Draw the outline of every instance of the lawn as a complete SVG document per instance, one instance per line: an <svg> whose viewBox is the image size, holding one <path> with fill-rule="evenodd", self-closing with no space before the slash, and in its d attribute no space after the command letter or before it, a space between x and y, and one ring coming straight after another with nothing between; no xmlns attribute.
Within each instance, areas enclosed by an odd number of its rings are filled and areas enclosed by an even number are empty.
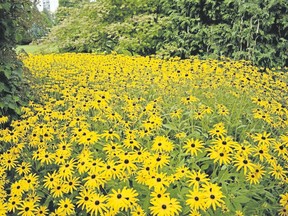
<svg viewBox="0 0 288 216"><path fill-rule="evenodd" d="M49 53L55 52L56 50L54 47L50 47L46 45L18 45L16 48L16 52L19 53L22 49L26 51L25 52L30 54Z"/></svg>

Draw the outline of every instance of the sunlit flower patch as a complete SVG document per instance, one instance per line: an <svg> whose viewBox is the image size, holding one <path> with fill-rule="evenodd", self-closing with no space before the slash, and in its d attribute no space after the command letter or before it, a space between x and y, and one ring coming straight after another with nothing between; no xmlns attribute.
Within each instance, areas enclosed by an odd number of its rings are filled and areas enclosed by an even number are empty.
<svg viewBox="0 0 288 216"><path fill-rule="evenodd" d="M36 215L143 215L162 216L187 215L288 215L287 174L288 144L287 73L269 71L262 73L256 68L243 61L232 61L200 60L196 58L185 60L176 59L162 60L149 57L127 57L118 55L66 54L30 56L24 60L25 65L30 69L37 83L31 83L35 93L35 101L31 101L27 107L23 107L21 120L12 122L12 128L0 130L1 153L0 164L0 215L8 214L29 216ZM8 121L10 117L0 116L0 126Z"/></svg>

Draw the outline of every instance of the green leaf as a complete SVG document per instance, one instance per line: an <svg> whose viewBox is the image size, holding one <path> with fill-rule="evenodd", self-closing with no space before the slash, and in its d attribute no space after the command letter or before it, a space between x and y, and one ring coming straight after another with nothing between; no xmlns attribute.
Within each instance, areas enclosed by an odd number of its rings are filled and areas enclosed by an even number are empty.
<svg viewBox="0 0 288 216"><path fill-rule="evenodd" d="M0 83L0 92L2 92L5 88L5 84L1 82Z"/></svg>
<svg viewBox="0 0 288 216"><path fill-rule="evenodd" d="M164 124L163 127L168 128L166 129L177 131L177 129L174 125L170 124Z"/></svg>
<svg viewBox="0 0 288 216"><path fill-rule="evenodd" d="M233 201L237 203L246 203L250 201L251 199L250 198L243 195L236 197Z"/></svg>

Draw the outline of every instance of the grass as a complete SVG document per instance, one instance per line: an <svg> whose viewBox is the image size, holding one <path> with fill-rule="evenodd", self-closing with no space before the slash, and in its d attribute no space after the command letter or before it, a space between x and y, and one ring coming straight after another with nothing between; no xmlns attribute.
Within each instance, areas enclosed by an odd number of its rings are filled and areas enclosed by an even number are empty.
<svg viewBox="0 0 288 216"><path fill-rule="evenodd" d="M46 45L18 45L16 48L16 52L19 53L22 49L25 50L26 53L33 54L44 54L48 53L57 52L57 48L48 46Z"/></svg>

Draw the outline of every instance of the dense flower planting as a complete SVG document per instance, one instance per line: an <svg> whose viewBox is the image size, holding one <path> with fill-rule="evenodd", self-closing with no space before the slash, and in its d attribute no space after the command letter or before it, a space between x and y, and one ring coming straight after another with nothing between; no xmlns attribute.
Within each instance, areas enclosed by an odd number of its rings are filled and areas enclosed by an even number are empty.
<svg viewBox="0 0 288 216"><path fill-rule="evenodd" d="M269 70L264 73L247 62L227 60L223 61L191 59L183 60L176 59L164 60L148 57L127 57L118 55L66 54L57 55L31 56L23 60L25 64L31 71L35 79L31 85L37 94L35 101L31 101L27 107L22 108L21 120L13 121L11 129L0 129L1 154L0 159L0 215L10 214L27 216L38 215L143 215L162 216L185 215L288 215L287 167L288 125L287 94L288 90L287 83L288 74ZM0 125L8 121L10 117L0 116Z"/></svg>

